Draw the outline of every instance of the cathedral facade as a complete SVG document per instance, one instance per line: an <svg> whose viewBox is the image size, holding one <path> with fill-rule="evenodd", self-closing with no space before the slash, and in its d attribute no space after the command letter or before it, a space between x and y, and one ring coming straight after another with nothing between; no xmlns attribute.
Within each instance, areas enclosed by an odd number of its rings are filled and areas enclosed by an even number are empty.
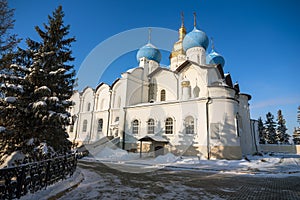
<svg viewBox="0 0 300 200"><path fill-rule="evenodd" d="M160 67L161 53L150 41L138 50L137 55L138 66L121 74L121 78L117 79L112 85L101 83L95 88L86 87L82 92L75 92L71 99L75 104L70 110L73 117L73 125L67 128L72 141L86 144L96 142L106 137L118 139L118 145L127 151L146 152L151 152L155 155L170 152L176 155L195 155L208 159L212 158L239 159L244 155L253 153L257 151L257 142L258 138L255 123L250 118L249 101L252 96L241 92L237 83L233 85L230 74L224 74L223 69L225 62L224 58L212 48L212 52L208 53L209 40L205 32L197 29L195 23L193 31L186 33L183 21L179 31L179 40L175 43L170 56L170 67Z"/></svg>

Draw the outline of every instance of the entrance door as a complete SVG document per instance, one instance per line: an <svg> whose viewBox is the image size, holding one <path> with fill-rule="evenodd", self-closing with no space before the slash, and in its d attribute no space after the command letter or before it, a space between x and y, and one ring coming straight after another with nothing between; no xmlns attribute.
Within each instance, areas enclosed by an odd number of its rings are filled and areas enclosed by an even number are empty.
<svg viewBox="0 0 300 200"><path fill-rule="evenodd" d="M155 157L156 157L160 155L164 155L164 147L162 146L155 146Z"/></svg>

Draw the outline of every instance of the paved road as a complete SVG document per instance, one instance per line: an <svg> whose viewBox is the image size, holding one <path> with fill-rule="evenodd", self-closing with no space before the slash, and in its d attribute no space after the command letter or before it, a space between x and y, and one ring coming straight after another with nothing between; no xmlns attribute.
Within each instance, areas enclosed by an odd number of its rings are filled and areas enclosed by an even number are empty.
<svg viewBox="0 0 300 200"><path fill-rule="evenodd" d="M177 199L246 199L300 199L300 177L294 176L280 177L268 176L234 175L230 174L183 170L179 171L174 171L162 169L146 173L137 173L135 174L122 172L118 170L110 168L100 163L94 163L79 161L79 167L88 175L79 187L68 193L60 199Z"/></svg>

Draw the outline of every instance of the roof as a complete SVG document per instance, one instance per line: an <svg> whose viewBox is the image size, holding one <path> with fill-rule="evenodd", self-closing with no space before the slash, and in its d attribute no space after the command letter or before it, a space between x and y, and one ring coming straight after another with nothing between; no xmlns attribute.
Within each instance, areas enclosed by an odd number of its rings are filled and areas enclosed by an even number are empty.
<svg viewBox="0 0 300 200"><path fill-rule="evenodd" d="M152 72L148 75L148 77L152 77L157 73L163 70L165 71L174 73L174 72L167 68L163 67L159 67L157 68Z"/></svg>
<svg viewBox="0 0 300 200"><path fill-rule="evenodd" d="M145 136L139 139L138 141L149 141L154 142L152 141L158 142L169 143L169 141L161 136L155 135L157 136L153 135L155 136L147 136L149 135Z"/></svg>

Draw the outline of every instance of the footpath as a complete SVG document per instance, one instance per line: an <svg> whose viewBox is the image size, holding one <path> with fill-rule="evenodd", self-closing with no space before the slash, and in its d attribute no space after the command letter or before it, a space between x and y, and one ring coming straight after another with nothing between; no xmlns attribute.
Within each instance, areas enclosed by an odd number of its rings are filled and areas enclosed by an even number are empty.
<svg viewBox="0 0 300 200"><path fill-rule="evenodd" d="M153 159L125 160L121 161L119 160L97 159L90 157L83 158L82 161L87 162L100 162L110 167L124 171L131 172L125 169L149 169L152 171L160 169L171 170L188 170L209 172L218 173L229 173L239 175L247 175L254 176L252 175L277 177L288 176L300 176L300 155L283 155L272 157L251 157L251 160L227 161L229 160L199 160L195 158L181 158L174 161L172 155L165 155L164 157ZM70 191L76 188L84 179L84 173L81 172L80 168L77 169L73 176L54 185L47 187L47 189L39 191L33 194L29 194L21 198L21 200L37 200L46 199L53 200L58 199ZM164 160L164 163L159 162Z"/></svg>

